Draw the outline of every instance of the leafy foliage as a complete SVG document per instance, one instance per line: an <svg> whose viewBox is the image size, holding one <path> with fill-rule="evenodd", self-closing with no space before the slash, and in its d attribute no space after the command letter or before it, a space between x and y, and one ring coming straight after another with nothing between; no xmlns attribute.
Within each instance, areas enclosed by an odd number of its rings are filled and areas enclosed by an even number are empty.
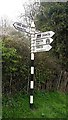
<svg viewBox="0 0 68 120"><path fill-rule="evenodd" d="M68 60L67 62L68 54L67 56L68 50L67 45L68 43L67 38L66 34L67 36L67 30L68 32L67 26L68 26L67 22L68 24L67 20L68 16L67 14L68 8L68 3L49 3L51 4L47 3L43 3L41 4L43 7L43 9L38 17L37 16L38 22L36 22L37 28L41 30L42 31L44 31L51 30L55 32L53 45L52 52L53 50L52 54L54 54L59 60L59 62L63 68L67 70L68 66L67 68L68 64Z"/></svg>
<svg viewBox="0 0 68 120"><path fill-rule="evenodd" d="M40 90L45 90L45 89L49 91L55 90L59 90L66 91L68 82L68 60L68 43L66 34L68 30L67 27L68 26L67 22L68 14L67 16L68 8L68 3L48 3L46 2L41 4L42 9L37 16L35 23L38 30L43 31L54 31L55 33L55 35L53 37L54 40L51 45L52 45L52 47L51 51L47 52L39 53L35 53L35 75L34 79L35 83L35 88ZM3 61L3 86L4 92L7 91L9 92L9 89L7 88L11 88L11 90L14 94L14 92L23 90L24 91L28 91L29 86L30 70L31 63L30 62L30 37L29 39L19 32L16 32L13 30L10 35L2 38L3 42L3 55L2 53ZM12 86L11 87L7 87L10 86ZM9 84L10 82L10 85Z"/></svg>
<svg viewBox="0 0 68 120"><path fill-rule="evenodd" d="M29 48L25 48L26 49L26 53L24 49L24 45L25 44L21 44L22 40L21 39L18 44L18 41L13 41L15 40L11 38L13 37L6 37L3 39L2 48L2 56L3 62L2 60L3 68L3 84L4 88L3 91L8 93L10 88L11 88L11 91L16 92L16 90L22 90L22 86L24 90L25 87L26 89L26 82L28 78L28 70L29 72L28 67L29 63L28 62L29 59L26 58L28 57L27 50Z"/></svg>

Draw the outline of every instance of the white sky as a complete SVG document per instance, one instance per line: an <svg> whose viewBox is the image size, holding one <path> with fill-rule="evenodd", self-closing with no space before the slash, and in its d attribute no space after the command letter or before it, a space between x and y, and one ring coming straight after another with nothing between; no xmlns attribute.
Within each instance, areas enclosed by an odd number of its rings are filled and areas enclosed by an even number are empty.
<svg viewBox="0 0 68 120"><path fill-rule="evenodd" d="M19 15L24 12L23 6L24 5L22 4L26 2L27 4L29 0L0 0L0 19L3 17L7 17L9 19L14 20L12 21L16 20Z"/></svg>
<svg viewBox="0 0 68 120"><path fill-rule="evenodd" d="M11 19L12 20L18 19L17 18L20 14L24 12L23 5L26 1L27 4L29 2L36 1L38 0L0 0L0 20L1 18L1 17L5 17L5 16ZM44 1L45 1L46 0L44 0ZM60 1L61 0L59 0L59 1Z"/></svg>

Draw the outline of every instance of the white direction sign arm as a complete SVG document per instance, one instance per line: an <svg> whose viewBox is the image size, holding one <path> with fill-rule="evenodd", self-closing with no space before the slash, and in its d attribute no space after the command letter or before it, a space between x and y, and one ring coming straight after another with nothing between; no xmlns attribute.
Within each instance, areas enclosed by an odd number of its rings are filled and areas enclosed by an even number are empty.
<svg viewBox="0 0 68 120"><path fill-rule="evenodd" d="M36 39L42 38L51 37L55 34L53 31L46 31L48 32L44 32L36 34L35 38L36 36Z"/></svg>
<svg viewBox="0 0 68 120"><path fill-rule="evenodd" d="M39 46L31 47L31 52L35 52L33 53L38 52L48 51L53 47L50 45L41 45Z"/></svg>
<svg viewBox="0 0 68 120"><path fill-rule="evenodd" d="M29 32L29 26L27 26L21 23L17 22L16 21L13 25L15 28L16 29L22 32L30 33Z"/></svg>
<svg viewBox="0 0 68 120"><path fill-rule="evenodd" d="M43 45L47 45L53 42L53 39L51 38L47 38L43 39L35 39L31 41L31 46L36 46Z"/></svg>

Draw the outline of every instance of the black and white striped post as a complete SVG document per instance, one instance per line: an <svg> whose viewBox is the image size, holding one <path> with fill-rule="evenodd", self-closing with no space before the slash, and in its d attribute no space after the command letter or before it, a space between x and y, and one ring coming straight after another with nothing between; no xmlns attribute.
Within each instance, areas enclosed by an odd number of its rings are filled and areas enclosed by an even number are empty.
<svg viewBox="0 0 68 120"><path fill-rule="evenodd" d="M34 95L33 97L34 89L34 53L32 51L32 42L35 35L35 26L34 21L32 21L31 26L31 74L30 87L30 108L33 108L33 103Z"/></svg>

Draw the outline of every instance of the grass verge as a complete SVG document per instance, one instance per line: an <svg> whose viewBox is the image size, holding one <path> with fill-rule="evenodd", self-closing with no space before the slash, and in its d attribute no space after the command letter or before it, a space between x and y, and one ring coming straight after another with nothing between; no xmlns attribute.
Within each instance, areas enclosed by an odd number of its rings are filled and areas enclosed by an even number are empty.
<svg viewBox="0 0 68 120"><path fill-rule="evenodd" d="M64 93L56 92L40 92L38 91L34 93L34 104L33 109L30 109L29 102L29 96L25 94L21 93L17 93L17 94L10 98L9 96L3 96L3 107L2 114L3 118L66 118L66 95Z"/></svg>

